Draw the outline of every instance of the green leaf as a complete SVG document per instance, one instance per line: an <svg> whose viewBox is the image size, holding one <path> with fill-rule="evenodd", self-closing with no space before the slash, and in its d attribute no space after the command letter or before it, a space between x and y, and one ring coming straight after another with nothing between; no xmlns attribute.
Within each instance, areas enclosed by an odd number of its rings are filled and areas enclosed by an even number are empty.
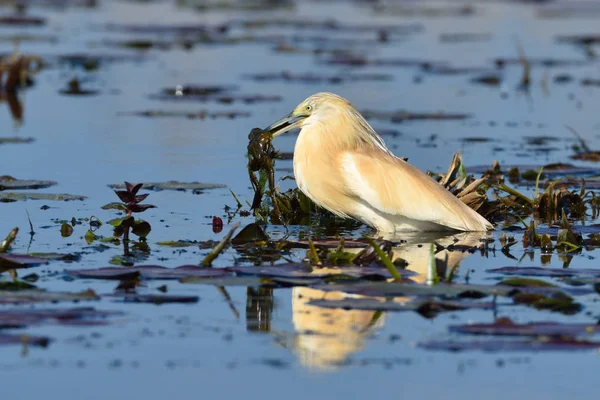
<svg viewBox="0 0 600 400"><path fill-rule="evenodd" d="M73 227L70 225L66 223L63 223L60 230L62 238L63 237L68 237L72 235L73 231Z"/></svg>
<svg viewBox="0 0 600 400"><path fill-rule="evenodd" d="M95 240L99 238L90 230L88 230L85 235L84 237L87 243L90 244Z"/></svg>
<svg viewBox="0 0 600 400"><path fill-rule="evenodd" d="M115 227L121 227L132 226L134 221L132 216L127 216L122 218L118 218L107 221L107 223Z"/></svg>
<svg viewBox="0 0 600 400"><path fill-rule="evenodd" d="M149 234L151 230L151 226L147 221L141 220L136 220L133 225L132 229L132 233L141 238L146 238L148 234Z"/></svg>

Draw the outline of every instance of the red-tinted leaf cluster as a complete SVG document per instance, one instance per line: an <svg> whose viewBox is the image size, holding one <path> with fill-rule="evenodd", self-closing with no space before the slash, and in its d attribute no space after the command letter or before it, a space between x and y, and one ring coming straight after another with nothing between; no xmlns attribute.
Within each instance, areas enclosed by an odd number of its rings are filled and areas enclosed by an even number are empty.
<svg viewBox="0 0 600 400"><path fill-rule="evenodd" d="M149 194L145 194L139 195L137 194L143 184L134 185L126 181L125 182L126 190L115 190L116 194L122 202L126 205L127 209L127 214L130 214L134 212L142 212L150 208L155 208L155 206L146 204L138 204L143 201Z"/></svg>

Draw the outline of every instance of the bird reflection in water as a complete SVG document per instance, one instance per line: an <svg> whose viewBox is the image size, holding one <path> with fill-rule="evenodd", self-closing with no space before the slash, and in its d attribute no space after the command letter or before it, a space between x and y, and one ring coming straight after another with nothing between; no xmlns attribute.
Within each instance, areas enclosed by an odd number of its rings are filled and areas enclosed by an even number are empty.
<svg viewBox="0 0 600 400"><path fill-rule="evenodd" d="M327 292L304 287L295 287L292 292L292 316L295 334L290 347L298 356L302 364L312 370L333 370L341 367L354 354L360 351L365 345L366 339L385 324L385 314L381 312L360 310L326 309L306 304L314 299L340 300L346 298L368 298L368 296L348 294L340 292ZM407 261L408 269L418 273L418 275L410 278L417 283L426 283L430 254L430 244L434 242L444 247L451 245L478 246L483 233L463 233L447 236L432 233L416 232L402 235L402 239L407 242L394 248L394 260L399 258ZM438 271L439 276L445 276L471 253L444 249L436 252L436 259L442 261L447 260L446 266L448 271ZM394 298L393 301L406 302L409 298Z"/></svg>
<svg viewBox="0 0 600 400"><path fill-rule="evenodd" d="M23 107L17 92L33 84L32 77L40 71L42 66L42 61L40 57L33 55L25 55L18 53L18 46L12 54L0 58L0 103L5 102L8 104L9 110L14 122L15 126L19 126L23 120Z"/></svg>
<svg viewBox="0 0 600 400"><path fill-rule="evenodd" d="M7 103L15 128L21 125L23 121L23 106L16 92L6 92L2 91L0 94L0 103Z"/></svg>

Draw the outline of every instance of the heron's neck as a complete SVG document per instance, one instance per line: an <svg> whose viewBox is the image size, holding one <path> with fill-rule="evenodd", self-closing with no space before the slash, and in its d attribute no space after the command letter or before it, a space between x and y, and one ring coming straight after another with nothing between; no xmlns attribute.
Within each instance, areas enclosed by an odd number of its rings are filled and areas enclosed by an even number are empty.
<svg viewBox="0 0 600 400"><path fill-rule="evenodd" d="M301 133L305 140L309 141L320 147L324 151L334 154L339 151L349 151L361 149L368 147L388 153L392 154L387 148L382 138L377 134L363 117L355 110L338 112L318 118L313 119L303 126Z"/></svg>

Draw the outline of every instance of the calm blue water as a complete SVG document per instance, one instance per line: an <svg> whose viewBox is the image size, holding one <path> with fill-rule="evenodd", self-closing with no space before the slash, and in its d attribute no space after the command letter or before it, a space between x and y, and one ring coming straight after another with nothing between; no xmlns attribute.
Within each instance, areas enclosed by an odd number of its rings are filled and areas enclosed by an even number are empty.
<svg viewBox="0 0 600 400"><path fill-rule="evenodd" d="M112 294L117 282L62 279L63 269L105 267L122 249L112 246L104 252L91 251L83 239L87 226L76 226L73 236L63 239L54 220L96 216L104 222L116 215L99 207L116 199L109 183L175 180L227 184L244 202L253 200L245 167L247 136L252 127L266 127L315 91L333 91L347 98L361 110L469 113L474 117L464 121L371 122L376 129L397 129L401 135L385 139L395 152L422 169L445 170L455 151L461 151L467 165L490 165L495 158L502 164L540 164L567 161L575 141L564 125L575 127L591 148L599 148L597 107L600 89L579 86L579 78L598 78L598 63L550 68L534 66L529 94L517 90L521 74L519 65L504 69L504 83L497 87L477 86L468 81L478 74L432 75L411 67L349 67L324 65L315 55L276 53L270 44L249 42L232 45L198 45L188 52L179 48L141 52L107 46L107 40L152 39L161 36L107 32L105 24L218 24L226 21L283 18L319 21L332 18L350 24L423 24L424 30L404 36L391 36L390 42L351 49L376 59L402 58L447 61L454 67L492 67L496 57L518 58L517 39L529 58L550 58L586 61L585 54L575 47L555 42L556 35L596 33L598 19L539 19L536 6L482 2L475 5L474 17L429 17L374 14L368 6L349 2L299 2L295 11L252 12L232 11L195 12L169 2L133 2L99 1L97 9L31 7L29 14L48 18L46 27L1 27L0 36L18 33L57 36L57 43L21 42L19 51L49 57L75 52L146 57L143 61L108 62L93 73L63 66L45 69L35 77L35 86L18 94L24 108L24 121L16 127L5 104L0 103L1 136L33 137L33 144L0 144L0 173L23 179L50 179L59 183L43 192L87 195L85 202L30 201L1 204L0 235L18 225L21 231L13 252L84 252L79 263L54 262L18 274L37 273L41 278L37 285L48 290L77 291L93 288L98 294ZM417 397L422 398L593 398L598 358L597 352L521 353L458 353L428 352L415 347L420 340L448 338L447 325L470 322L494 322L494 311L447 312L430 321L414 313L388 313L367 330L373 312L314 309L297 299L324 296L309 289L282 289L274 291L269 332L254 332L255 320L247 314L248 288L235 286L227 289L241 317L237 318L213 286L148 281L137 292L158 293L155 289L166 283L170 294L199 295L200 302L190 305L123 304L107 297L89 306L126 312L105 328L38 326L19 331L55 339L47 349L31 348L25 357L18 346L0 348L3 395L17 400L50 396L63 399L236 397L301 399L312 398ZM172 191L152 192L147 202L158 206L142 215L154 226L148 240L152 250L145 262L171 267L199 262L207 251L187 247L184 252L155 244L163 240L219 240L222 235L211 232L211 217L236 204L227 189L218 189L198 195ZM281 95L281 102L231 105L156 100L149 97L177 84L237 85L236 94ZM392 81L309 84L277 82L263 83L244 78L246 74L283 71L324 74L380 73L393 75ZM539 320L595 322L600 312L595 294L578 298L586 310L570 317L513 306L501 306L496 313L519 322ZM117 113L146 110L193 111L247 110L252 116L233 119L140 118ZM495 256L468 255L460 261L460 281L469 269L472 282L493 283L484 269L518 264L499 253ZM375 39L376 33L315 31L307 29L235 29L230 35L290 35ZM96 97L61 96L58 92L76 75L84 88L100 90ZM441 33L490 33L487 42L441 43ZM531 136L552 136L551 151L539 152L524 139ZM424 273L426 256L415 246L403 254L414 261L411 268ZM596 268L595 251L574 256L571 267ZM241 255L230 249L215 262L219 266L231 265ZM292 151L295 137L292 133L276 141L281 151ZM557 85L552 78L566 72L577 79L569 84ZM541 265L538 252L518 265ZM29 244L27 210L37 233ZM519 259L525 252L519 243L511 251ZM463 138L489 138L489 142L465 142ZM12 43L2 41L3 53L12 52ZM554 254L550 266L561 267L563 262ZM283 235L281 228L269 227L274 238ZM112 231L104 225L97 233L109 237ZM456 7L457 2L440 2L439 7ZM282 161L277 167L291 168L291 161ZM291 258L301 260L303 251L296 251ZM70 307L64 303L37 307ZM406 2L413 7L429 2ZM252 218L236 218L246 225Z"/></svg>

